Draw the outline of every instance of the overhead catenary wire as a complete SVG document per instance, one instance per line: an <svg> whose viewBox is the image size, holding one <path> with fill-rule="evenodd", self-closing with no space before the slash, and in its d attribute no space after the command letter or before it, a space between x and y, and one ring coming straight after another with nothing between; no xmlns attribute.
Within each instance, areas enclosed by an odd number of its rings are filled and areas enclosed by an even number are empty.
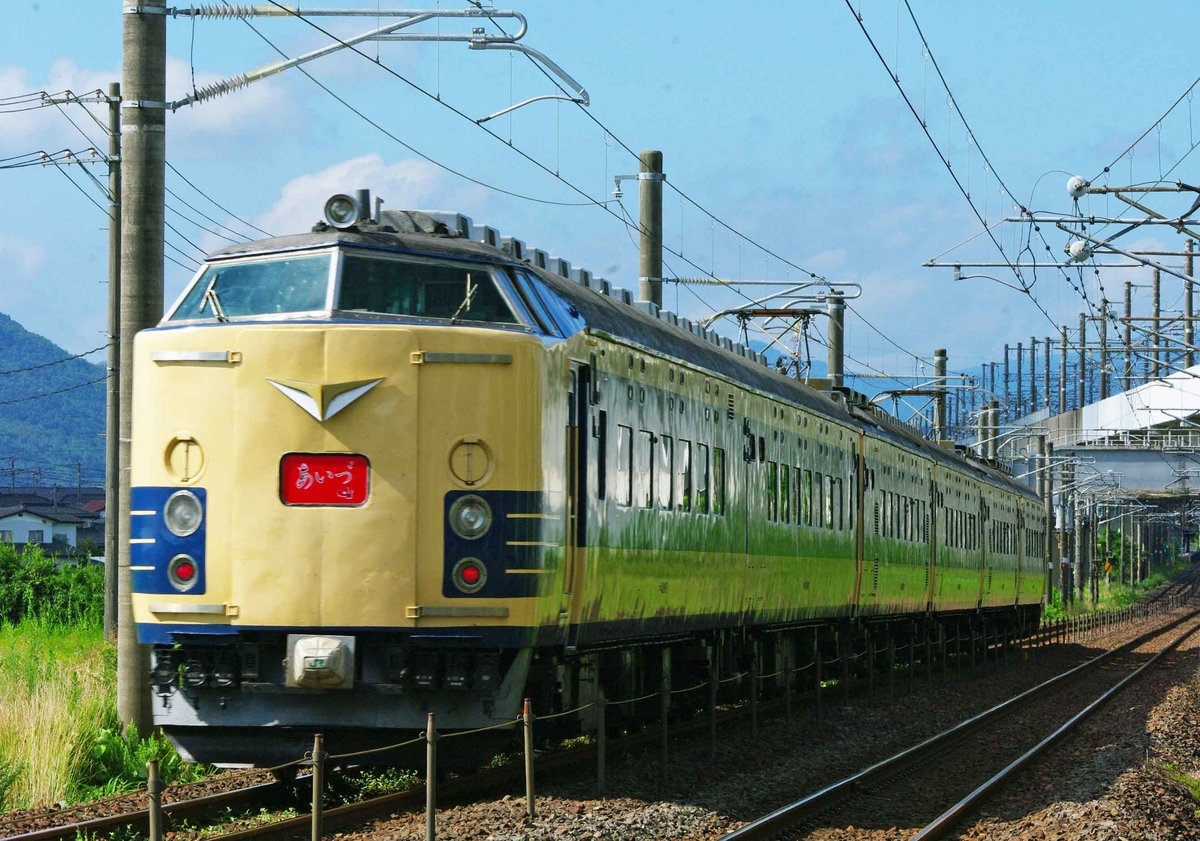
<svg viewBox="0 0 1200 841"><path fill-rule="evenodd" d="M113 343L106 343L100 346L84 352L46 362L36 364L28 366L4 370L0 370L0 376L18 374L41 369L83 358L92 355L108 348Z"/></svg>
<svg viewBox="0 0 1200 841"><path fill-rule="evenodd" d="M219 203L180 172L170 161L166 161L165 165L169 169L186 184L202 196L215 207L244 225L268 237L273 237L273 234L261 228L232 212Z"/></svg>
<svg viewBox="0 0 1200 841"><path fill-rule="evenodd" d="M62 388L47 392L9 400L0 401L0 406L7 405L11 405L36 400L81 389L89 386L101 384L106 382L106 378L102 377L97 379L71 386Z"/></svg>

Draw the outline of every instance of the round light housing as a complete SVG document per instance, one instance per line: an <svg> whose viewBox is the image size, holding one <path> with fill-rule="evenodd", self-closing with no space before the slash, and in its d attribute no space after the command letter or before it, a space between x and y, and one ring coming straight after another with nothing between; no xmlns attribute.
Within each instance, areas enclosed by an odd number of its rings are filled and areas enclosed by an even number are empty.
<svg viewBox="0 0 1200 841"><path fill-rule="evenodd" d="M186 592L194 587L198 579L199 568L194 558L186 554L178 554L169 563L167 571L168 577L173 587L182 592Z"/></svg>
<svg viewBox="0 0 1200 841"><path fill-rule="evenodd" d="M195 533L203 522L203 507L198 497L189 490L181 490L174 493L167 499L163 512L164 523L169 531L177 537L188 537Z"/></svg>
<svg viewBox="0 0 1200 841"><path fill-rule="evenodd" d="M487 573L486 568L480 560L475 558L464 558L457 563L452 571L452 579L456 587L463 593L472 594L478 592L485 586L487 579Z"/></svg>
<svg viewBox="0 0 1200 841"><path fill-rule="evenodd" d="M467 495L457 499L451 506L449 513L449 520L451 528L459 537L472 540L483 536L490 528L492 521L492 512L488 503L481 497L474 495Z"/></svg>
<svg viewBox="0 0 1200 841"><path fill-rule="evenodd" d="M337 194L328 199L324 208L324 219L332 227L343 229L353 226L359 220L360 208L354 198L344 194Z"/></svg>

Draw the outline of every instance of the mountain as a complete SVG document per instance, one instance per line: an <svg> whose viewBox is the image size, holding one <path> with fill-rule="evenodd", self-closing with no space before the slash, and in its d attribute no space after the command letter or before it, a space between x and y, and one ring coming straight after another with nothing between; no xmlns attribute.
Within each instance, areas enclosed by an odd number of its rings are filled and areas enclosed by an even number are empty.
<svg viewBox="0 0 1200 841"><path fill-rule="evenodd" d="M31 332L0 312L0 486L13 483L10 458L15 458L15 484L34 484L33 471L41 470L41 484L76 484L76 462L82 462L84 484L98 484L104 474L105 374L105 350L78 359L46 338ZM98 335L96 345L104 339Z"/></svg>

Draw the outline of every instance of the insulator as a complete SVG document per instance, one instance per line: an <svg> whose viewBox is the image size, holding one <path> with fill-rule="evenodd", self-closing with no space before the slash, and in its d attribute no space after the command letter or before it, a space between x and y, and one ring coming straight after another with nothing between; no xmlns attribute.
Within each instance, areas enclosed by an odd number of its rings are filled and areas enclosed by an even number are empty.
<svg viewBox="0 0 1200 841"><path fill-rule="evenodd" d="M201 87L185 99L188 104L193 104L205 101L231 92L249 85L251 80L244 74L210 85Z"/></svg>
<svg viewBox="0 0 1200 841"><path fill-rule="evenodd" d="M256 6L249 4L230 4L217 6L209 5L196 6L190 9L190 16L194 18L206 18L221 19L244 18L256 16Z"/></svg>

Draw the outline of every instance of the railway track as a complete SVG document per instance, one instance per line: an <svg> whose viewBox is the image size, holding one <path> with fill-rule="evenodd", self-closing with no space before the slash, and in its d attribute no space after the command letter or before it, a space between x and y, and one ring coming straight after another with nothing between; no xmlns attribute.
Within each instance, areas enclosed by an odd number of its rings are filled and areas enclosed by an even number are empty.
<svg viewBox="0 0 1200 841"><path fill-rule="evenodd" d="M1072 733L1080 723L1200 628L1200 610L1194 609L1179 618L1085 662L947 730L729 833L721 841L767 841L802 838L830 823L861 828L905 826L923 827L912 839L926 841L944 836L955 824L978 807L997 787L1014 779L1027 765ZM1027 708L1036 701L1046 706L1055 701L1074 710L1069 716L1058 715L1048 734L1028 735L1039 729L1029 724ZM1161 642L1166 637L1167 641L1157 653L1137 653L1140 648ZM963 794L957 801L948 793L956 790ZM1114 672L1124 675L1117 681L1110 677Z"/></svg>

